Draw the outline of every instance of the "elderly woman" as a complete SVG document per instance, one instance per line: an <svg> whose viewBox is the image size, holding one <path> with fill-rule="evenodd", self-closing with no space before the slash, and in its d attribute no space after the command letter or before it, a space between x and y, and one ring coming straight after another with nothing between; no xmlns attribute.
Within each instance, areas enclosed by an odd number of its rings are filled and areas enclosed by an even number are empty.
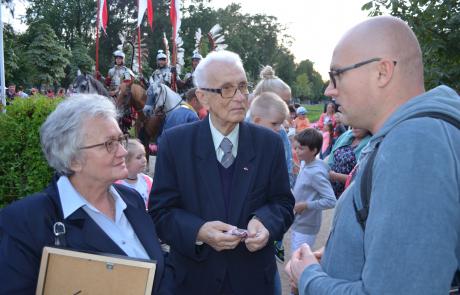
<svg viewBox="0 0 460 295"><path fill-rule="evenodd" d="M0 211L0 294L33 294L36 287L42 250L46 246L61 245L69 249L125 255L131 257L156 260L157 264L153 294L163 294L169 292L163 279L165 272L164 260L152 220L146 212L141 196L133 190L112 182L127 177L128 173L125 162L127 139L118 126L115 106L105 97L94 95L77 95L63 101L49 116L40 131L42 148L49 165L56 170L57 174L45 190L16 202ZM57 222L63 222L66 234L56 237L52 226Z"/></svg>

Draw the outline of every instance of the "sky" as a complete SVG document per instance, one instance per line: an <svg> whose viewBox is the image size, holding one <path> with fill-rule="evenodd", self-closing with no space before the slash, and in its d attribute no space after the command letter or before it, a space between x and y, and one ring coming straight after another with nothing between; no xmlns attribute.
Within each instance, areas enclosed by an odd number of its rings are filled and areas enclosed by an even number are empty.
<svg viewBox="0 0 460 295"><path fill-rule="evenodd" d="M211 5L216 8L223 8L233 2L241 4L243 13L255 14L257 13L271 15L277 17L279 23L285 25L287 29L287 33L293 37L293 45L289 48L294 55L296 63L309 58L312 61L316 70L321 74L324 80L328 80L328 73L333 50L335 45L343 34L354 25L368 18L367 12L361 10L362 5L370 0L267 0L263 1L249 0L212 0ZM16 16L20 16L26 14L23 5L16 5ZM12 18L8 11L3 10L4 21L11 22ZM26 29L21 25L22 30ZM14 26L18 26L17 21Z"/></svg>
<svg viewBox="0 0 460 295"><path fill-rule="evenodd" d="M294 55L296 63L306 59L312 60L315 70L321 74L324 80L328 80L328 73L333 50L335 46L343 34L354 25L368 18L366 11L361 11L361 6L370 0L267 0L263 1L247 0L212 0L212 5L216 7L224 7L233 2L241 4L241 11L245 13L255 14L257 13L271 15L277 17L279 22L287 27L287 33L293 37L294 41L291 47L289 48Z"/></svg>

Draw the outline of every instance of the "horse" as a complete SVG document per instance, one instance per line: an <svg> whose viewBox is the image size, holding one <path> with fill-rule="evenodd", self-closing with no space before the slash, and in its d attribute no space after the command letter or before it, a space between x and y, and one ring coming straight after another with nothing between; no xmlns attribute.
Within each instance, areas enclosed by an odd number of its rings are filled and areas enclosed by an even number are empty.
<svg viewBox="0 0 460 295"><path fill-rule="evenodd" d="M134 84L131 88L131 101L130 105L136 110L138 117L136 121L136 134L146 149L146 153L150 154L150 150L149 145L151 140L155 139L159 134L163 125L163 122L168 113L174 110L182 104L182 97L164 84L154 82L149 87L146 94L140 90L140 86L133 88ZM151 111L146 111L146 104L147 100Z"/></svg>
<svg viewBox="0 0 460 295"><path fill-rule="evenodd" d="M108 92L102 83L96 79L91 75L85 73L81 74L80 71L72 84L72 88L73 92L78 93L89 93L102 95L108 97L110 97Z"/></svg>
<svg viewBox="0 0 460 295"><path fill-rule="evenodd" d="M77 76L74 81L72 85L73 91L75 93L85 93L98 94L110 98L116 105L118 110L121 114L121 117L118 122L121 129L123 133L127 133L132 124L133 119L131 113L126 111L126 109L122 105L118 104L119 99L112 97L102 83L96 79L91 75L85 73L83 74L78 70ZM127 90L123 90L123 92L120 96L124 96ZM123 89L126 89L126 85L122 82Z"/></svg>

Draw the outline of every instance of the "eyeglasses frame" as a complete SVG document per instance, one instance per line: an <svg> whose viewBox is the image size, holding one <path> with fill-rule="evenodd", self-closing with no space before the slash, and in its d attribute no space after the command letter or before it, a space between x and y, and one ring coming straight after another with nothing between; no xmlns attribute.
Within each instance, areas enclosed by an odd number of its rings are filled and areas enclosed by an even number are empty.
<svg viewBox="0 0 460 295"><path fill-rule="evenodd" d="M370 63L378 61L380 61L384 58L372 58L367 60L366 60L352 65L336 69L332 69L328 72L329 74L330 80L335 88L337 87L337 83L335 77L346 72L350 70L355 69ZM397 62L398 61L393 61L393 63L396 67Z"/></svg>
<svg viewBox="0 0 460 295"><path fill-rule="evenodd" d="M105 146L106 149L109 154L110 154L118 149L112 150L114 151L109 151L109 143L115 141L117 141L119 145L123 146L126 149L128 145L128 140L129 136L128 134L124 134L115 139L110 139L102 143L92 145L88 146L84 146L79 148L80 150L84 149L88 149L101 146ZM122 143L124 142L125 144Z"/></svg>
<svg viewBox="0 0 460 295"><path fill-rule="evenodd" d="M250 92L249 89L252 85L250 83L246 83L245 82L246 86L247 93L242 93L244 92L240 89L243 85L243 83L240 83L235 89L235 90L234 94L230 97L223 97L222 92L222 88L224 87L218 88L198 88L201 90L208 92L220 94L220 96L224 99L229 99L233 98L236 94L237 91L239 90L241 94L245 95L245 96L249 95Z"/></svg>

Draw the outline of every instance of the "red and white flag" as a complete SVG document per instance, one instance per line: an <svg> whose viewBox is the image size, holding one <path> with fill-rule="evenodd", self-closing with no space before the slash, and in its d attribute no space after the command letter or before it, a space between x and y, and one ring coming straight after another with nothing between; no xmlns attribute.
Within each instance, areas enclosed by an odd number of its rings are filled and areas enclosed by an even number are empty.
<svg viewBox="0 0 460 295"><path fill-rule="evenodd" d="M173 40L175 40L177 36L177 32L179 31L181 24L181 19L180 4L181 0L171 0L170 13L170 18L173 30L173 34L172 36Z"/></svg>
<svg viewBox="0 0 460 295"><path fill-rule="evenodd" d="M152 0L138 0L138 28L141 24L143 19L144 13L145 15L145 10L147 10L147 15L149 24L152 30L153 30L153 9Z"/></svg>
<svg viewBox="0 0 460 295"><path fill-rule="evenodd" d="M106 29L108 20L107 5L107 0L98 0L99 2L99 9L98 13L99 25L104 31L105 33Z"/></svg>

